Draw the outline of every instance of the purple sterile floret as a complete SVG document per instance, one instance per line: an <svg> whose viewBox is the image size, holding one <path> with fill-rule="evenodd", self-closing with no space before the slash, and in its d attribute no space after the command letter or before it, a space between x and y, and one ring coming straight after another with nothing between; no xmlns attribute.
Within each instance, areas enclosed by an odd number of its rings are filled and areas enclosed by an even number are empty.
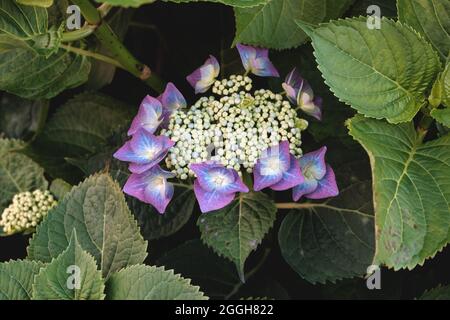
<svg viewBox="0 0 450 320"><path fill-rule="evenodd" d="M190 165L190 169L195 173L197 178L194 183L194 191L202 212L204 213L223 208L233 200L236 192L249 192L249 190L243 182L235 170L226 168L222 165L216 162L210 161Z"/></svg>
<svg viewBox="0 0 450 320"><path fill-rule="evenodd" d="M218 76L220 71L220 67L218 61L214 56L210 55L203 65L197 69L186 78L187 80L195 90L195 93L203 93L207 91L211 87L215 80Z"/></svg>
<svg viewBox="0 0 450 320"><path fill-rule="evenodd" d="M166 87L164 92L158 98L162 105L162 126L167 127L172 113L179 109L184 108L187 106L186 100L180 91L176 87L173 83L169 82Z"/></svg>
<svg viewBox="0 0 450 320"><path fill-rule="evenodd" d="M167 155L168 151L175 143L166 136L156 136L141 129L134 134L132 138L123 145L113 156L122 161L130 162L129 168L132 173L142 173L156 165Z"/></svg>
<svg viewBox="0 0 450 320"><path fill-rule="evenodd" d="M268 54L268 49L254 47L238 44L236 46L240 55L245 70L259 76L266 77L279 77L279 73L269 59Z"/></svg>
<svg viewBox="0 0 450 320"><path fill-rule="evenodd" d="M173 173L164 171L158 164L147 171L141 174L134 173L130 175L123 189L125 193L140 200L141 201L150 204L155 207L158 212L162 214L165 212L167 206L173 197L174 191L174 186L166 180L175 176Z"/></svg>
<svg viewBox="0 0 450 320"><path fill-rule="evenodd" d="M290 154L289 143L288 141L282 141L279 145L268 148L257 161L257 162L254 168L254 190L259 191L265 188L269 187L277 191L287 190L299 184L303 181L303 176L296 158Z"/></svg>
<svg viewBox="0 0 450 320"><path fill-rule="evenodd" d="M163 108L160 102L156 99L152 97L147 95L142 101L139 109L137 114L133 120L130 127L128 131L128 136L135 134L138 130L142 129L152 134L157 130L162 121Z"/></svg>
<svg viewBox="0 0 450 320"><path fill-rule="evenodd" d="M306 154L299 159L299 164L305 179L302 183L294 187L293 192L293 197L294 201L298 201L304 196L310 199L320 199L337 196L339 193L333 169L327 164L325 162L325 155L328 148L323 147L318 150Z"/></svg>
<svg viewBox="0 0 450 320"><path fill-rule="evenodd" d="M322 118L322 98L318 97L314 97L314 93L309 83L304 79L300 75L295 67L287 76L282 86L285 91L287 96L291 103L296 104L302 111L311 116L319 120L323 119Z"/></svg>

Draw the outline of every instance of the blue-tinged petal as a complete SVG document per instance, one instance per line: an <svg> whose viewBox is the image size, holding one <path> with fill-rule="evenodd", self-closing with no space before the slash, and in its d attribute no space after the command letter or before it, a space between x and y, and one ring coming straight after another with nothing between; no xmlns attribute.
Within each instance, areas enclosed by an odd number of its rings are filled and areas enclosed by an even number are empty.
<svg viewBox="0 0 450 320"><path fill-rule="evenodd" d="M266 77L270 76L277 77L280 75L268 57L268 49L258 48L240 44L236 44L239 53L244 67L247 72L251 72L256 75Z"/></svg>
<svg viewBox="0 0 450 320"><path fill-rule="evenodd" d="M187 76L187 80L195 90L195 93L203 93L207 91L212 85L215 81L218 76L220 71L220 67L218 61L214 56L210 55L210 56L201 67L197 69L191 74Z"/></svg>
<svg viewBox="0 0 450 320"><path fill-rule="evenodd" d="M173 83L169 82L166 87L161 97L161 102L164 109L168 109L171 112L183 108L185 108L187 104L185 98Z"/></svg>
<svg viewBox="0 0 450 320"><path fill-rule="evenodd" d="M284 82L282 86L286 93L287 98L289 99L291 103L296 104L297 104L297 97L303 86L304 80L299 73L295 67L286 77Z"/></svg>
<svg viewBox="0 0 450 320"><path fill-rule="evenodd" d="M324 177L319 181L318 180L318 185L316 189L311 193L304 196L310 199L321 199L338 196L339 192L338 187L336 181L335 175L333 170L328 164L326 168L326 173Z"/></svg>
<svg viewBox="0 0 450 320"><path fill-rule="evenodd" d="M315 97L313 100L310 95L306 93L302 93L299 102L299 106L302 111L320 121L322 118L322 106L323 100L319 97Z"/></svg>
<svg viewBox="0 0 450 320"><path fill-rule="evenodd" d="M202 188L198 180L194 180L194 192L198 201L200 207L201 213L205 213L223 208L232 202L235 196L235 193L228 194L222 193L215 191L208 191Z"/></svg>
<svg viewBox="0 0 450 320"><path fill-rule="evenodd" d="M279 182L274 185L273 184L270 188L276 191L282 191L290 189L300 184L304 181L304 178L300 168L300 166L296 158L292 155L290 156L291 158L290 163L291 165L288 171L284 172L282 178Z"/></svg>
<svg viewBox="0 0 450 320"><path fill-rule="evenodd" d="M318 150L306 154L302 156L299 160L301 169L303 174L305 178L310 179L321 180L325 176L326 172L325 156L327 149L326 145Z"/></svg>
<svg viewBox="0 0 450 320"><path fill-rule="evenodd" d="M318 182L316 181L318 180L305 178L303 182L293 188L293 200L295 201L299 201L303 196L312 192L318 187Z"/></svg>
<svg viewBox="0 0 450 320"><path fill-rule="evenodd" d="M114 153L113 157L119 160L128 162L143 163L147 162L149 160L144 156L146 155L136 153L131 147L131 143L132 142L128 141L120 148Z"/></svg>
<svg viewBox="0 0 450 320"><path fill-rule="evenodd" d="M125 184L123 188L123 191L127 194L142 201L145 201L144 194L144 190L147 184L147 182L145 178L145 174L131 174Z"/></svg>
<svg viewBox="0 0 450 320"><path fill-rule="evenodd" d="M147 95L143 100L136 116L133 120L131 125L128 131L128 135L132 135L136 133L139 129L143 129L150 133L154 133L158 128L162 120L162 114L163 112L161 103L156 99L152 97Z"/></svg>
<svg viewBox="0 0 450 320"><path fill-rule="evenodd" d="M255 191L259 191L266 188L271 186L277 183L282 179L283 173L280 171L273 174L269 174L269 172L267 169L263 169L261 163L258 161L254 168L253 174L254 178L254 183L253 188Z"/></svg>

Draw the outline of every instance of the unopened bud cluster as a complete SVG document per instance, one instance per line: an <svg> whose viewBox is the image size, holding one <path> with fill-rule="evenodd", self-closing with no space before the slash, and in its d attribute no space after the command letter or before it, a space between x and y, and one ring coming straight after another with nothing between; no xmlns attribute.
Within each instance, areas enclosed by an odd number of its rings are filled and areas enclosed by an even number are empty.
<svg viewBox="0 0 450 320"><path fill-rule="evenodd" d="M4 233L11 234L35 230L35 228L43 218L57 203L49 191L36 190L32 192L25 192L17 194L14 197L11 205L3 211L0 221L0 225L3 229Z"/></svg>
<svg viewBox="0 0 450 320"><path fill-rule="evenodd" d="M296 156L302 156L301 141L301 132L307 128L308 122L298 117L296 111L282 95L263 89L250 93L252 87L250 78L241 76L233 76L229 78L215 83L212 91L218 96L202 97L187 111L178 109L171 117L168 128L161 133L171 138L176 144L170 151L166 161L167 167L181 179L186 179L195 175L188 167L191 163L198 163L210 160L218 161L228 168L232 168L239 172L243 170L251 173L257 160L268 147L278 145L280 141L289 141L291 153Z"/></svg>

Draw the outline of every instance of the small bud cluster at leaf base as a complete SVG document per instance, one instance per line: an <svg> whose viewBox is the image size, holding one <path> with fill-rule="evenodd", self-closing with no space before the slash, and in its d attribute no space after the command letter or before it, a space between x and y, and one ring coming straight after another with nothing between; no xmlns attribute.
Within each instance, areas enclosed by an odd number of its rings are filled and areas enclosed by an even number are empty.
<svg viewBox="0 0 450 320"><path fill-rule="evenodd" d="M302 161L302 132L308 128L308 122L297 115L297 109L319 120L322 116L320 97L315 97L311 87L295 69L288 74L283 85L284 93L275 93L267 89L260 89L252 92L253 82L249 74L265 77L279 77L279 73L269 59L268 50L239 44L237 48L245 70L243 75L235 74L219 81L220 66L216 58L212 55L197 69L186 78L197 94L212 90L212 95L200 97L189 109L184 110L187 104L183 96L173 84L169 83L164 93L158 98L146 96L127 134L133 137L113 155L119 160L129 162L130 176L123 189L125 193L154 206L160 213L164 213L174 194L174 185L166 180L175 177L181 180L189 180L190 176L196 178L193 189L203 213L220 209L232 202L236 194L249 192L249 185L245 185L241 178L244 172L253 173L253 189L257 191L267 188L278 191L294 189L294 197L299 197L300 192L307 197L334 196L338 193L332 169L328 166L319 173L311 176L307 161ZM171 172L163 170L163 166Z"/></svg>
<svg viewBox="0 0 450 320"><path fill-rule="evenodd" d="M25 192L14 195L12 204L3 211L0 222L0 225L5 233L9 235L16 233L33 231L36 227L48 213L50 209L56 206L57 202L49 191L36 190L32 192Z"/></svg>

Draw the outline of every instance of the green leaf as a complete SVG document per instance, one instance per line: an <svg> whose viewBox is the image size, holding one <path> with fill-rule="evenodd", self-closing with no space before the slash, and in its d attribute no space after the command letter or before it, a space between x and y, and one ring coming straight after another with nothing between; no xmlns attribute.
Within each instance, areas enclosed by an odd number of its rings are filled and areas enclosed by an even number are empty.
<svg viewBox="0 0 450 320"><path fill-rule="evenodd" d="M8 0L1 0L0 6L0 89L4 90L24 98L36 99L41 98L51 98L57 95L63 90L77 86L85 82L88 76L90 64L87 58L75 55L64 50L59 50L60 32L48 26L48 14L45 8L26 6L18 4L14 1Z"/></svg>
<svg viewBox="0 0 450 320"><path fill-rule="evenodd" d="M425 292L419 299L422 300L450 300L450 286L443 286L439 285L439 286L430 290Z"/></svg>
<svg viewBox="0 0 450 320"><path fill-rule="evenodd" d="M433 118L440 123L448 127L450 127L450 108L447 108L443 109L433 109L430 113Z"/></svg>
<svg viewBox="0 0 450 320"><path fill-rule="evenodd" d="M93 153L102 147L107 144L107 140L112 134L130 121L132 116L131 110L127 105L108 96L95 93L84 93L77 96L58 108L57 112L51 117L40 137L38 143L44 143L53 147L59 150L59 154L66 156L80 156L80 154Z"/></svg>
<svg viewBox="0 0 450 320"><path fill-rule="evenodd" d="M324 283L328 281L334 282L341 279L364 275L374 256L375 243L373 211L370 182L357 182L341 191L340 195L323 203L304 203L305 209L294 209L284 219L278 233L280 247L283 257L296 272L306 280L312 283Z"/></svg>
<svg viewBox="0 0 450 320"><path fill-rule="evenodd" d="M31 240L28 249L28 255L30 259L46 262L59 255L67 246L74 228L77 233L78 239L83 249L93 255L105 279L109 278L111 274L127 266L142 263L147 255L147 243L140 234L136 222L128 208L121 190L117 183L112 180L107 174L98 174L90 177L79 185L74 187L49 213L38 227L36 233Z"/></svg>
<svg viewBox="0 0 450 320"><path fill-rule="evenodd" d="M208 248L199 240L191 240L168 252L157 261L157 265L165 266L165 268L173 269L191 279L194 283L198 284L207 295L214 299L224 299L228 294L233 292L235 287L240 281L235 271L234 265L229 261L216 255L213 251Z"/></svg>
<svg viewBox="0 0 450 320"><path fill-rule="evenodd" d="M371 5L375 5L380 7L381 13L383 17L388 17L397 18L397 12L396 1L392 0L357 0L348 12L348 16L362 16L360 15L367 16L367 10Z"/></svg>
<svg viewBox="0 0 450 320"><path fill-rule="evenodd" d="M249 7L253 7L261 4L266 3L271 0L164 0L162 1L179 3L200 2L206 2L221 3L229 6L236 7L243 7L241 8Z"/></svg>
<svg viewBox="0 0 450 320"><path fill-rule="evenodd" d="M126 197L131 210L134 214L142 231L144 238L148 240L158 239L164 237L170 236L180 230L189 220L192 215L196 200L192 189L183 187L175 187L175 193L173 198L167 208L166 212L162 215L160 214L151 206L131 197Z"/></svg>
<svg viewBox="0 0 450 320"><path fill-rule="evenodd" d="M255 250L274 223L277 210L273 202L266 194L252 192L247 194L241 194L229 205L223 209L208 213L200 216L197 223L200 229L203 242L210 247L218 254L234 262L238 270L239 275L242 281L244 281L244 265L247 258L251 252Z"/></svg>
<svg viewBox="0 0 450 320"><path fill-rule="evenodd" d="M106 284L106 295L108 300L204 300L208 299L199 289L199 287L191 285L190 280L182 277L180 275L174 274L173 270L166 270L162 267L139 265L135 265L122 270L112 275Z"/></svg>
<svg viewBox="0 0 450 320"><path fill-rule="evenodd" d="M46 190L48 185L44 175L43 169L28 157L13 150L20 147L21 143L14 140L10 140L0 139L0 213L8 206L12 199L17 193L39 189Z"/></svg>
<svg viewBox="0 0 450 320"><path fill-rule="evenodd" d="M450 108L450 63L447 64L443 72L439 76L435 82L432 89L429 99L429 103L435 108L442 104L449 108Z"/></svg>
<svg viewBox="0 0 450 320"><path fill-rule="evenodd" d="M450 2L447 0L397 0L398 14L399 20L404 23L409 25L424 36L440 54L442 61L445 61L450 51Z"/></svg>
<svg viewBox="0 0 450 320"><path fill-rule="evenodd" d="M97 266L94 257L85 251L83 249L77 241L76 232L74 232L70 240L68 247L56 258L51 261L47 266L43 268L35 278L33 286L33 299L38 300L104 300L104 285L101 272L97 270Z"/></svg>
<svg viewBox="0 0 450 320"><path fill-rule="evenodd" d="M385 118L392 123L397 123L411 120L416 114L424 102L424 94L439 71L440 67L439 57L428 43L409 27L385 18L381 19L381 30L370 30L366 24L366 18L361 17L336 21L322 25L315 29L302 22L297 22L312 38L316 59L320 69L327 83L337 97L364 115L378 119Z"/></svg>
<svg viewBox="0 0 450 320"><path fill-rule="evenodd" d="M45 121L47 115L48 101L44 100L29 100L5 93L0 97L0 131L4 133L8 138L23 139L28 139L35 135L39 129L40 124Z"/></svg>
<svg viewBox="0 0 450 320"><path fill-rule="evenodd" d="M47 8L53 5L53 0L16 0L16 2L17 2L24 5L41 7L45 7Z"/></svg>
<svg viewBox="0 0 450 320"><path fill-rule="evenodd" d="M52 194L54 195L57 200L62 200L66 194L67 194L71 191L72 187L73 186L61 179L56 179L52 181L52 182L49 189Z"/></svg>
<svg viewBox="0 0 450 320"><path fill-rule="evenodd" d="M138 7L142 5L152 3L156 1L157 0L96 0L96 2L109 4L114 6L131 7Z"/></svg>
<svg viewBox="0 0 450 320"><path fill-rule="evenodd" d="M40 268L44 266L42 263L33 261L23 260L16 261L12 261L3 263L0 263L0 300L30 300L32 296L32 285L34 280L34 276L39 272Z"/></svg>
<svg viewBox="0 0 450 320"><path fill-rule="evenodd" d="M426 259L432 257L448 243L450 222L448 218L450 207L450 134L426 143L421 142L422 138L416 133L413 122L395 125L358 116L347 122L350 133L367 151L371 160L376 224L376 251L375 262L395 269L406 268L412 269L419 264L423 264Z"/></svg>
<svg viewBox="0 0 450 320"><path fill-rule="evenodd" d="M235 8L236 26L236 32L234 43L243 43L261 46L267 48L284 49L296 47L303 43L307 38L306 34L296 26L295 20L300 20L312 23L317 23L339 17L348 7L353 1L347 0L338 2L333 0L270 0L258 6L249 8Z"/></svg>

